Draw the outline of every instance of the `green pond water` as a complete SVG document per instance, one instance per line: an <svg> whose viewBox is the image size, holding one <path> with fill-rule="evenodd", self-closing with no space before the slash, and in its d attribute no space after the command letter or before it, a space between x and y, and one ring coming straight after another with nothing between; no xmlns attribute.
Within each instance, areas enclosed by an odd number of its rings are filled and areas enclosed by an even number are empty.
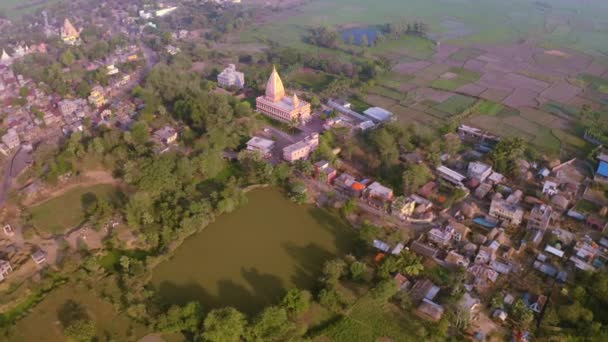
<svg viewBox="0 0 608 342"><path fill-rule="evenodd" d="M176 251L172 259L159 265L153 272L152 283L167 303L182 304L191 300L199 300L206 309L231 305L247 313L255 313L265 306L279 302L286 289L294 287L309 289L315 285L325 260L350 252L354 242L354 234L344 221L325 210L306 205L296 205L274 188L252 190L248 195L248 204L233 213L220 216L216 221L201 232L185 241Z"/></svg>

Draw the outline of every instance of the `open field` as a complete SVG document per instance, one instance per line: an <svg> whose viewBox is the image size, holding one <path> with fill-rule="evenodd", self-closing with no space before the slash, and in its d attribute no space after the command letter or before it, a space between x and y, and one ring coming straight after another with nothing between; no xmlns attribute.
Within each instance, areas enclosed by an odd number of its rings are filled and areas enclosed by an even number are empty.
<svg viewBox="0 0 608 342"><path fill-rule="evenodd" d="M0 0L0 11L6 14L10 18L16 18L20 17L25 14L35 11L49 4L61 1L59 0Z"/></svg>
<svg viewBox="0 0 608 342"><path fill-rule="evenodd" d="M289 75L286 79L288 85L295 85L309 91L318 92L324 89L329 83L335 79L335 77L329 74L312 70L305 70L304 69L295 71Z"/></svg>
<svg viewBox="0 0 608 342"><path fill-rule="evenodd" d="M117 197L117 190L114 186L106 184L101 184L88 187L81 187L73 189L62 195L51 199L30 209L32 217L31 222L38 231L53 234L60 233L77 226L83 222L85 218L83 206L83 197L87 194L93 194L99 198L104 198L111 201Z"/></svg>
<svg viewBox="0 0 608 342"><path fill-rule="evenodd" d="M62 286L51 293L29 314L17 323L8 340L17 342L36 341L61 341L65 340L62 330L62 324L73 312L66 312L70 302L76 303L75 307L80 309L82 315L88 317L96 323L96 334L101 342L109 338L113 340L121 341L136 340L147 333L146 328L134 322L125 315L117 313L111 304L101 300L93 292L81 285L70 283Z"/></svg>
<svg viewBox="0 0 608 342"><path fill-rule="evenodd" d="M432 0L425 1L409 0L381 0L374 2L362 0L335 0L329 1L315 0L294 9L279 13L255 28L254 32L246 32L242 38L266 37L285 45L302 46L302 38L308 28L323 25L335 28L376 25L404 19L423 21L430 26L433 39L467 45L484 43L514 42L532 35L547 47L569 47L585 52L597 54L605 50L608 45L608 37L605 33L605 19L608 15L608 7L603 1L594 1L554 0L549 3L550 11L534 2L523 0L502 1L496 0L481 1L467 0L452 1ZM406 46L405 42L388 44L378 49L394 49L394 45ZM591 22L592 25L578 25L582 22ZM466 54L461 51L458 55L464 58Z"/></svg>
<svg viewBox="0 0 608 342"><path fill-rule="evenodd" d="M433 87L444 90L455 90L467 84L472 83L478 80L481 76L479 73L469 70L461 68L451 68L449 71L443 74L436 80L431 84Z"/></svg>
<svg viewBox="0 0 608 342"><path fill-rule="evenodd" d="M337 342L357 342L386 340L399 341L414 341L425 337L419 336L432 329L431 323L424 323L410 313L405 313L391 304L382 306L376 303L368 293L357 301L357 302L345 316L322 332L322 335L312 341L324 341L324 337Z"/></svg>

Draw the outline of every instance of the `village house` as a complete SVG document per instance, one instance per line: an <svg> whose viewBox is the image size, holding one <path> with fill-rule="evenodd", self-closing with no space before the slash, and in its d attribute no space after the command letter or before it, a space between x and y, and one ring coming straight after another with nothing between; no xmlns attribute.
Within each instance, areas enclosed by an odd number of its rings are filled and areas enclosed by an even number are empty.
<svg viewBox="0 0 608 342"><path fill-rule="evenodd" d="M463 224L451 218L448 222L448 227L451 231L453 235L453 240L458 241L466 240L468 235L471 231L470 228Z"/></svg>
<svg viewBox="0 0 608 342"><path fill-rule="evenodd" d="M599 154L597 158L599 162L598 165L597 169L595 173L595 178L593 178L597 181L607 182L608 180L608 154Z"/></svg>
<svg viewBox="0 0 608 342"><path fill-rule="evenodd" d="M455 251L449 251L444 261L448 264L452 266L461 267L468 267L469 263L470 263L468 259L464 256L460 254Z"/></svg>
<svg viewBox="0 0 608 342"><path fill-rule="evenodd" d="M298 98L295 94L291 97L287 96L282 82L275 68L273 70L266 84L265 95L261 96L256 99L256 110L273 119L285 122L307 122L311 116L311 107L309 103Z"/></svg>
<svg viewBox="0 0 608 342"><path fill-rule="evenodd" d="M392 119L394 114L382 108L378 107L372 107L367 109L362 113L376 123L379 123L388 121Z"/></svg>
<svg viewBox="0 0 608 342"><path fill-rule="evenodd" d="M452 234L451 229L446 229L432 228L432 229L428 231L427 236L428 240L441 246L445 246L449 244L452 239Z"/></svg>
<svg viewBox="0 0 608 342"><path fill-rule="evenodd" d="M314 133L295 143L291 145L287 146L283 149L283 159L289 162L293 162L298 160L307 159L310 155L317 147L319 143L319 137L318 133Z"/></svg>
<svg viewBox="0 0 608 342"><path fill-rule="evenodd" d="M319 179L327 184L329 184L336 178L337 174L337 170L329 166L329 162L323 160L315 163L314 168L315 178Z"/></svg>
<svg viewBox="0 0 608 342"><path fill-rule="evenodd" d="M524 213L522 208L515 204L508 203L507 201L499 198L492 200L489 212L489 216L494 218L508 221L512 225L517 226L521 224L523 217Z"/></svg>
<svg viewBox="0 0 608 342"><path fill-rule="evenodd" d="M410 281L403 275L401 273L397 273L393 278L393 279L395 282L398 290L401 290L399 291L406 289L410 286Z"/></svg>
<svg viewBox="0 0 608 342"><path fill-rule="evenodd" d="M2 282L8 275L8 274L12 272L13 270L9 262L5 260L0 260L0 282Z"/></svg>
<svg viewBox="0 0 608 342"><path fill-rule="evenodd" d="M368 204L369 204L377 208L382 209L393 199L393 190L384 186L377 182L373 182L363 191L363 195L368 199Z"/></svg>
<svg viewBox="0 0 608 342"><path fill-rule="evenodd" d="M265 157L271 156L275 143L274 141L255 136L247 142L247 150L252 151L258 152Z"/></svg>
<svg viewBox="0 0 608 342"><path fill-rule="evenodd" d="M46 255L43 251L39 250L31 254L31 257L34 262L38 265L43 264L45 261L46 263Z"/></svg>
<svg viewBox="0 0 608 342"><path fill-rule="evenodd" d="M559 184L554 180L550 179L546 179L545 181L544 179L542 193L546 195L551 196L556 195L559 191Z"/></svg>
<svg viewBox="0 0 608 342"><path fill-rule="evenodd" d="M174 143L177 139L178 137L178 133L173 127L167 126L164 127L154 132L154 137L158 140L165 144L170 144Z"/></svg>
<svg viewBox="0 0 608 342"><path fill-rule="evenodd" d="M360 197L362 192L366 186L359 182L357 182L355 178L351 175L346 173L343 173L334 179L334 185L338 189L351 196L356 197Z"/></svg>
<svg viewBox="0 0 608 342"><path fill-rule="evenodd" d="M217 78L218 84L223 87L235 87L238 89L242 89L245 85L244 73L236 71L236 66L233 64L228 64L230 65L220 73Z"/></svg>
<svg viewBox="0 0 608 342"><path fill-rule="evenodd" d="M459 135L462 140L474 141L480 143L488 143L492 144L497 142L501 139L496 136L477 128L461 124L458 128L457 131Z"/></svg>
<svg viewBox="0 0 608 342"><path fill-rule="evenodd" d="M543 205L538 205L534 206L528 218L527 225L527 229L537 229L541 231L545 231L548 227L550 223L553 212L552 207L547 205L541 204Z"/></svg>
<svg viewBox="0 0 608 342"><path fill-rule="evenodd" d="M426 257L433 258L437 255L439 251L438 249L418 241L415 241L411 244L410 248L413 252L422 256Z"/></svg>
<svg viewBox="0 0 608 342"><path fill-rule="evenodd" d="M475 162L471 162L468 166L468 170L467 174L469 178L477 180L479 183L483 183L492 173L492 167L486 164L477 161Z"/></svg>
<svg viewBox="0 0 608 342"><path fill-rule="evenodd" d="M7 150L12 150L20 146L20 140L18 135L15 129L11 128L7 130L7 132L1 137L2 143L9 149Z"/></svg>
<svg viewBox="0 0 608 342"><path fill-rule="evenodd" d="M426 298L422 300L421 304L417 307L415 311L421 318L430 320L435 322L440 321L442 317L444 312L444 308L440 305Z"/></svg>
<svg viewBox="0 0 608 342"><path fill-rule="evenodd" d="M445 166L441 165L436 169L440 177L457 186L462 187L463 187L462 183L466 178L467 177Z"/></svg>
<svg viewBox="0 0 608 342"><path fill-rule="evenodd" d="M484 199L487 195L492 189L493 188L491 184L487 183L481 183L476 189L474 193L474 196L479 199Z"/></svg>

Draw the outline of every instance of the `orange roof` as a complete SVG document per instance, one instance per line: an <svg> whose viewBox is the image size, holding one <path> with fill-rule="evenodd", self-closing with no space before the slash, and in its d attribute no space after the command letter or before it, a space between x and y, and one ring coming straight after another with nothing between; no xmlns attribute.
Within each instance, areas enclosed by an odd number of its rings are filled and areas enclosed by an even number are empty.
<svg viewBox="0 0 608 342"><path fill-rule="evenodd" d="M359 190L364 190L365 188L366 187L362 184L358 182L354 182L351 186L352 189L354 190L361 191Z"/></svg>
<svg viewBox="0 0 608 342"><path fill-rule="evenodd" d="M379 253L374 257L374 261L377 262L381 261L384 258L385 254L383 253Z"/></svg>

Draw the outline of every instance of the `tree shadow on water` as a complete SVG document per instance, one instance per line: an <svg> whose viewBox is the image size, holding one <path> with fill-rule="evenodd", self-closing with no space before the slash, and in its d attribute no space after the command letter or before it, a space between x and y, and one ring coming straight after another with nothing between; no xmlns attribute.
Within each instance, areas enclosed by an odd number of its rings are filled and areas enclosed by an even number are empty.
<svg viewBox="0 0 608 342"><path fill-rule="evenodd" d="M299 246L296 244L288 242L283 244L283 247L288 254L294 261L296 269L296 273L292 277L292 281L298 288L307 289L314 285L321 272L324 262L334 257L333 253L315 243L310 243L304 246Z"/></svg>
<svg viewBox="0 0 608 342"><path fill-rule="evenodd" d="M346 222L338 216L326 210L318 208L310 208L309 211L310 216L324 229L333 236L333 243L336 247L339 253L348 253L352 250L356 240L354 232L349 227L347 222Z"/></svg>
<svg viewBox="0 0 608 342"><path fill-rule="evenodd" d="M229 306L233 307L249 315L253 315L257 313L266 306L278 303L285 292L281 279L273 275L261 273L255 268L243 269L240 272L247 283L246 285L239 284L229 279L223 279L217 282L217 295L214 295L197 283L193 282L186 284L178 284L168 281L162 282L157 290L161 298L162 305L183 305L191 301L199 301L203 307L207 310Z"/></svg>

